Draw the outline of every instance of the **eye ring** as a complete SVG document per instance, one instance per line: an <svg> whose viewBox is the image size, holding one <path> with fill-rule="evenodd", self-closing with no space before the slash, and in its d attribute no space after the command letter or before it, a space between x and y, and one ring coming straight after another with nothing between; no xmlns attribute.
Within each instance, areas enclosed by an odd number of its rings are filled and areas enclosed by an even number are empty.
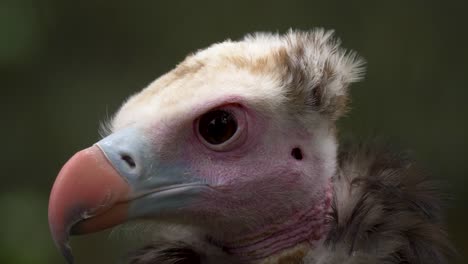
<svg viewBox="0 0 468 264"><path fill-rule="evenodd" d="M215 108L205 113L198 118L195 124L195 131L200 141L208 148L215 151L227 151L232 149L242 142L241 140L245 134L246 123L244 110L237 106L229 106L225 107Z"/></svg>

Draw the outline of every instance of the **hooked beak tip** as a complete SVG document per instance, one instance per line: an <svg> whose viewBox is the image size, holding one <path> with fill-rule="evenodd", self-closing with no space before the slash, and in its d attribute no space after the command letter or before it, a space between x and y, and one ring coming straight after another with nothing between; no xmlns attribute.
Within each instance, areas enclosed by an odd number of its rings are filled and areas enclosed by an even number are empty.
<svg viewBox="0 0 468 264"><path fill-rule="evenodd" d="M68 232L66 232L54 231L52 226L51 225L52 237L57 248L58 248L68 264L72 264L74 261L74 259L71 248L69 244L69 237Z"/></svg>
<svg viewBox="0 0 468 264"><path fill-rule="evenodd" d="M110 227L123 221L126 216L126 212L119 211L119 214L114 213L107 216L107 212L112 210L117 203L128 200L130 188L127 183L114 168L107 159L102 151L96 145L75 154L63 167L56 179L51 192L49 203L48 214L50 229L55 243L62 253L68 263L73 263L73 258L70 247L68 243L69 235L90 233ZM100 221L94 221L94 216L99 216L102 214L107 217L95 217ZM91 223L84 225L88 220Z"/></svg>
<svg viewBox="0 0 468 264"><path fill-rule="evenodd" d="M63 256L68 264L73 264L74 262L74 258L72 253L71 248L69 245L68 241L63 243L60 246L60 250Z"/></svg>

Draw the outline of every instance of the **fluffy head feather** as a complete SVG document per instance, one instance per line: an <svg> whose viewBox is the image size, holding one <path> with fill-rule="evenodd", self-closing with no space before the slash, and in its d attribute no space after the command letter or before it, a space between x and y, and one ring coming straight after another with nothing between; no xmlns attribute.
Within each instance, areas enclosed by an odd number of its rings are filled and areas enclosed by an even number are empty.
<svg viewBox="0 0 468 264"><path fill-rule="evenodd" d="M360 80L364 72L364 61L353 52L348 52L340 47L340 41L333 37L333 31L318 29L313 31L290 31L284 35L261 33L249 35L240 41L227 41L213 45L188 57L173 70L150 84L146 89L129 99L114 119L113 128L118 129L132 123L137 116L139 119L163 117L170 113L185 113L202 102L211 102L230 95L234 97L242 96L257 106L285 116L297 116L304 122L316 121L318 114L326 119L333 120L341 116L347 109L349 84ZM280 108L284 113L277 113Z"/></svg>

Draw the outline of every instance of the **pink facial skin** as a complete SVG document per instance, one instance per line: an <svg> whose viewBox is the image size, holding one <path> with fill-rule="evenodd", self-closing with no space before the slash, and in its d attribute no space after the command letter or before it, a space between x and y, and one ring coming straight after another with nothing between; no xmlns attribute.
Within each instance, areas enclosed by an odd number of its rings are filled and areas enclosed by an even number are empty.
<svg viewBox="0 0 468 264"><path fill-rule="evenodd" d="M189 115L168 117L168 119L155 121L146 133L152 137L156 158L175 164L182 164L188 176L198 178L209 185L188 207L181 208L175 213L179 216L173 220L204 228L213 239L226 246L254 234L258 234L266 226L278 226L278 237L267 238L275 245L270 251L254 252L258 256L265 256L285 247L305 240L314 241L320 238L326 228L322 220L330 202L326 199L330 184L331 174L324 159L326 151L320 141L330 139L310 133L295 120L287 118L279 118L267 112L257 112L258 107L250 107L248 102L240 97L228 96L192 108ZM238 124L238 130L232 140L228 140L226 145L211 147L198 133L198 117L214 109L223 109L235 114ZM274 240L289 237L285 232L308 229L318 228L294 237L300 241L288 239L284 244ZM295 215L308 214L307 221L299 221L289 224ZM291 153L294 148L301 148L302 159L295 158ZM306 213L325 206L320 215ZM251 246L246 247L247 252L261 245L251 241ZM310 226L310 218L320 224ZM232 249L238 253L237 245ZM336 160L333 155L331 164Z"/></svg>
<svg viewBox="0 0 468 264"><path fill-rule="evenodd" d="M207 192L193 205L193 209L201 218L208 219L206 222L214 232L220 226L220 234L214 235L223 240L229 240L253 231L264 225L283 221L288 217L305 209L310 208L323 199L324 192L329 182L329 177L324 175L323 164L320 153L310 147L314 137L290 121L281 124L273 122L274 118L254 111L241 101L237 100L207 108L202 114L212 109L226 109L236 114L243 128L237 142L231 142L229 147L223 150L213 149L205 144L198 133L197 123L194 122L193 134L187 136L183 157L190 165L190 172L195 176L203 178L212 188L211 192ZM295 147L300 147L303 156L302 160L298 160L290 154ZM239 227L240 230L221 228L226 225Z"/></svg>
<svg viewBox="0 0 468 264"><path fill-rule="evenodd" d="M321 201L318 201L310 210L304 210L294 214L286 221L276 224L266 225L252 233L243 236L239 239L225 242L224 246L229 253L237 255L244 260L255 259L260 259L271 255L281 250L295 245L304 241L308 243L312 246L317 244L323 238L325 234L329 232L329 217L326 216L330 213L332 194L332 186L330 185L325 191Z"/></svg>

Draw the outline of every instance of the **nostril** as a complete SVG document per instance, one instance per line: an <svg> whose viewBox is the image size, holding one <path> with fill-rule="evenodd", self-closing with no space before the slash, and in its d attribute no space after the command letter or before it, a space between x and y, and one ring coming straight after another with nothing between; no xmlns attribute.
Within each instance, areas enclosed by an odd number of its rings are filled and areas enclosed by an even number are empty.
<svg viewBox="0 0 468 264"><path fill-rule="evenodd" d="M132 168L132 169L136 167L136 164L134 160L130 155L126 154L121 154L121 159L125 162L126 162L129 167Z"/></svg>

